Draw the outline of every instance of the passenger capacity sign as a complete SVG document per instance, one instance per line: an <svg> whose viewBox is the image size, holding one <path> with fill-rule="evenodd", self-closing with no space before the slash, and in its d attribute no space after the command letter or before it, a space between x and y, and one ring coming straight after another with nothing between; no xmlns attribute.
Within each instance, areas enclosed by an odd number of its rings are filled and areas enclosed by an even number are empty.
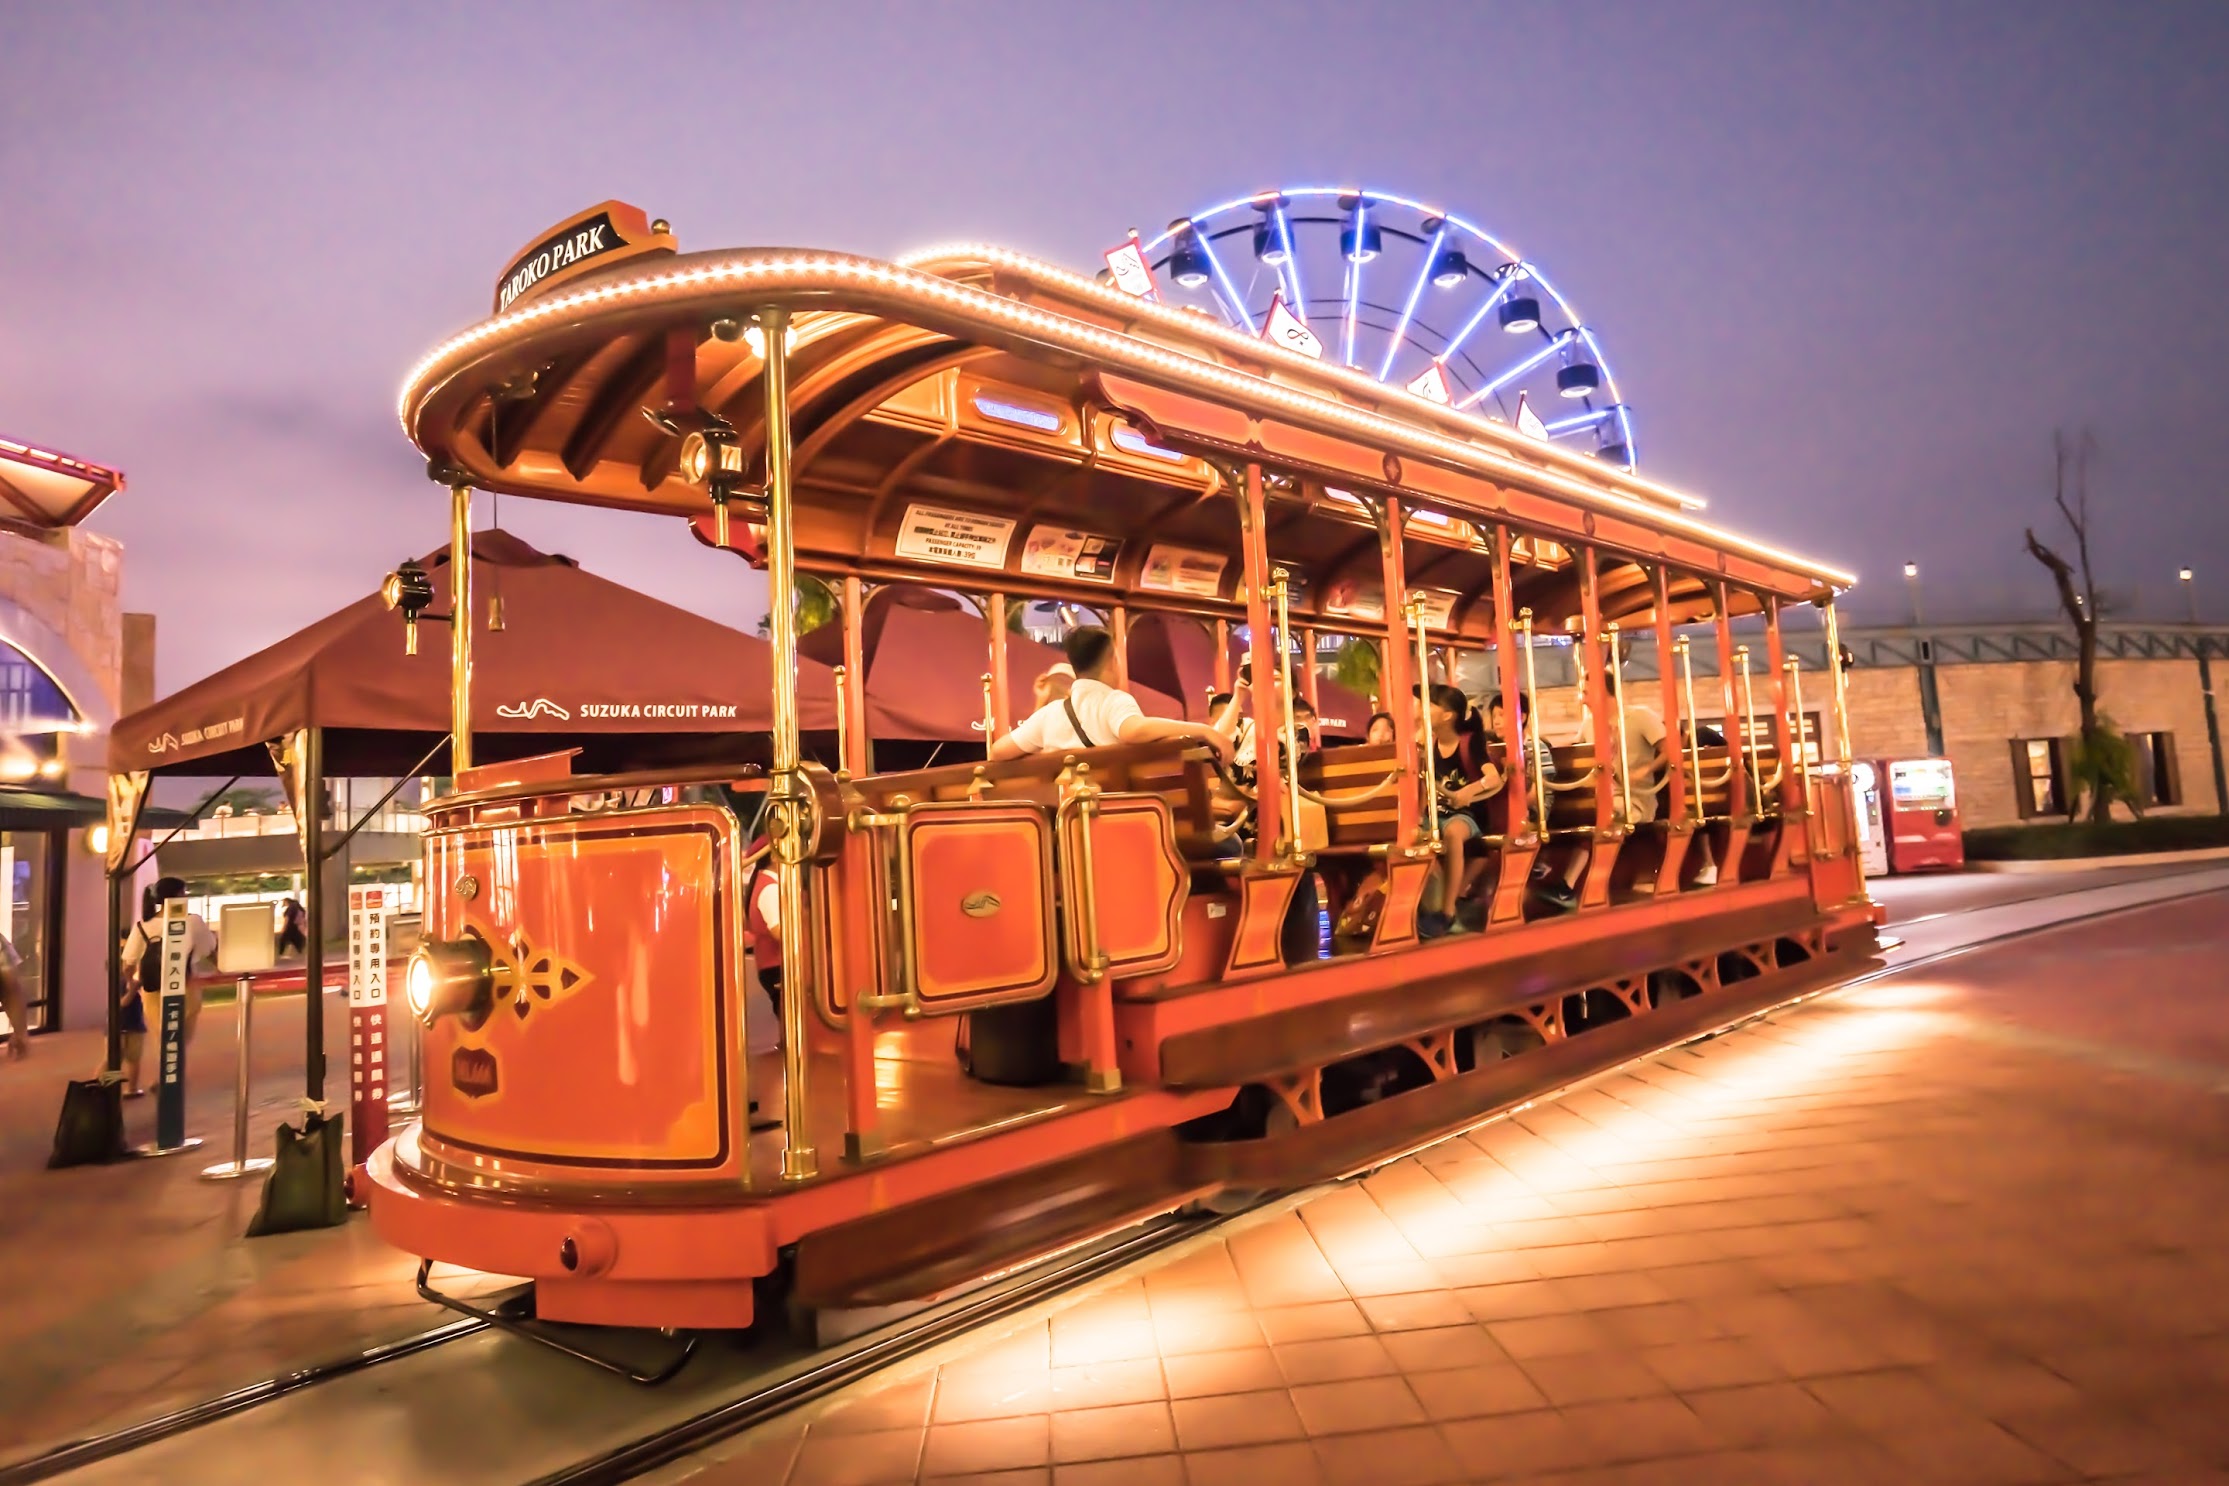
<svg viewBox="0 0 2229 1486"><path fill-rule="evenodd" d="M938 564L1003 570L1011 537L1017 524L1015 520L922 504L911 504L905 509L894 545L895 555Z"/></svg>
<svg viewBox="0 0 2229 1486"><path fill-rule="evenodd" d="M1119 538L1041 524L1030 531L1019 563L1022 573L1089 582L1112 583L1121 546Z"/></svg>

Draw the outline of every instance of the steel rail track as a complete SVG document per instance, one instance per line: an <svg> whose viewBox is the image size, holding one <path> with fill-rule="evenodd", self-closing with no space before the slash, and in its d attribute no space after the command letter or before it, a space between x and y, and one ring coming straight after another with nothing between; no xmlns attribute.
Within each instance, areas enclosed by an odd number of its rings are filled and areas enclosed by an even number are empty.
<svg viewBox="0 0 2229 1486"><path fill-rule="evenodd" d="M946 1341L1294 1195L1281 1192L1229 1213L1198 1217L1165 1216L1082 1251L1038 1262L931 1309L924 1320L884 1327L818 1352L778 1373L770 1383L632 1441L533 1480L529 1486L601 1486L630 1480L728 1438ZM465 1318L342 1358L289 1371L140 1423L67 1443L0 1467L0 1486L28 1486L128 1454L317 1386L423 1353L490 1329L484 1320ZM2206 886L2009 930L1868 971L1796 996L1600 1071L1548 1088L1480 1117L1481 1125L1578 1088L1674 1049L1721 1036L1805 1002L2053 930L2224 891L2220 886ZM2018 906L2095 890L2095 884L1932 915L1916 922Z"/></svg>
<svg viewBox="0 0 2229 1486"><path fill-rule="evenodd" d="M486 1322L461 1319L339 1359L289 1371L135 1425L73 1441L0 1468L0 1486L26 1486L126 1454L317 1385L410 1357L487 1329Z"/></svg>

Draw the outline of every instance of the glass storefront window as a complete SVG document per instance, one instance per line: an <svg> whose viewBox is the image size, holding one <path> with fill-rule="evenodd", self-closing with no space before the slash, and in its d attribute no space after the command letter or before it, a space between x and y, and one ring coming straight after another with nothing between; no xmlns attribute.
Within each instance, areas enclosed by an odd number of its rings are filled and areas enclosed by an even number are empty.
<svg viewBox="0 0 2229 1486"><path fill-rule="evenodd" d="M5 907L0 909L0 932L5 934L22 962L18 971L23 987L32 1031L42 1030L53 1022L52 989L47 971L49 948L47 942L50 846L50 837L46 833L0 832L0 890L6 893Z"/></svg>

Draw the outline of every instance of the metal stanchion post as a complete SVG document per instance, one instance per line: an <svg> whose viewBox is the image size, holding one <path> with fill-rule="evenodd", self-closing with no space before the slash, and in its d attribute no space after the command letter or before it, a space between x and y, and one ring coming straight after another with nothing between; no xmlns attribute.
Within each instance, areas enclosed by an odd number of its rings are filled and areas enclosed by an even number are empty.
<svg viewBox="0 0 2229 1486"><path fill-rule="evenodd" d="M272 1158L248 1157L249 1113L251 1097L252 1018L253 997L251 977L243 973L237 980L238 1010L236 1100L234 1119L234 1156L232 1160L208 1167L200 1174L203 1180L233 1180L267 1171L275 1164Z"/></svg>
<svg viewBox="0 0 2229 1486"><path fill-rule="evenodd" d="M134 1149L135 1156L160 1157L199 1148L203 1140L185 1135L185 1018L190 970L190 916L184 898L173 898L164 903L159 921L161 981L157 998L159 1077L156 1095L156 1138L152 1143Z"/></svg>

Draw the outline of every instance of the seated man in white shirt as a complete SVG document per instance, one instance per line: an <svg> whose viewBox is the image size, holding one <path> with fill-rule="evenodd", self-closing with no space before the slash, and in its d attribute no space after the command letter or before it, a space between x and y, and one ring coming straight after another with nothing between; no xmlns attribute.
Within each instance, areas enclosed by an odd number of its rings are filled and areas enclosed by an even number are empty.
<svg viewBox="0 0 2229 1486"><path fill-rule="evenodd" d="M1189 740L1205 743L1227 757L1231 741L1205 723L1145 717L1135 698L1109 684L1113 658L1113 637L1103 628L1088 625L1069 633L1063 648L1076 677L1066 697L1049 700L990 748L988 758L996 762L1033 754L1166 740Z"/></svg>

